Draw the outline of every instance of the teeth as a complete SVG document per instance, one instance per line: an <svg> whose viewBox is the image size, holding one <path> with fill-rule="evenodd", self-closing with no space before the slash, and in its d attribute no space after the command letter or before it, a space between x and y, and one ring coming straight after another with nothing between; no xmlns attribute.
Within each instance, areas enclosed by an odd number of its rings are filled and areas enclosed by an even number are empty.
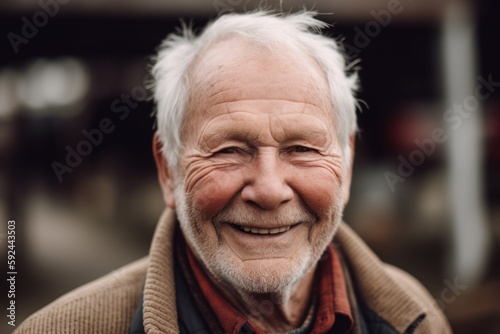
<svg viewBox="0 0 500 334"><path fill-rule="evenodd" d="M290 226L278 228L269 229L259 228L254 228L243 226L239 226L239 228L243 230L245 232L249 232L255 234L276 234L284 232L289 230L290 228Z"/></svg>

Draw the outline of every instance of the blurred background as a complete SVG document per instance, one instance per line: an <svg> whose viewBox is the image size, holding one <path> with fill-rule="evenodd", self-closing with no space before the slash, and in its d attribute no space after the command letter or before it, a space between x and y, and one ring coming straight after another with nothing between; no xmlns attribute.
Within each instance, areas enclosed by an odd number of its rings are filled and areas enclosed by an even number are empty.
<svg viewBox="0 0 500 334"><path fill-rule="evenodd" d="M67 291L147 254L150 240L163 205L151 151L153 130L152 103L145 101L148 58L167 34L174 31L182 19L200 30L206 22L225 13L247 11L261 6L293 11L305 8L323 12L318 18L332 24L327 33L344 42L345 53L353 60L359 58L362 89L358 97L366 103L359 115L360 134L357 141L351 200L344 217L383 260L404 268L424 283L448 316L455 333L500 333L500 36L499 3L494 1L369 0L265 1L241 0L101 0L2 0L0 6L0 236L3 272L7 272L7 220L16 220L16 323ZM0 327L1 333L11 333L4 318ZM8 300L2 296L2 310L8 306Z"/></svg>

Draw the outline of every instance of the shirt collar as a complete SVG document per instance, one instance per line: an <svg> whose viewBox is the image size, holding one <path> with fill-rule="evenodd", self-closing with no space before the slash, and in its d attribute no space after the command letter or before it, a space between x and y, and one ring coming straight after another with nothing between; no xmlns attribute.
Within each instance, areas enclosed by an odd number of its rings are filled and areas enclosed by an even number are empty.
<svg viewBox="0 0 500 334"><path fill-rule="evenodd" d="M353 318L349 301L342 265L334 245L330 244L325 251L321 259L318 263L315 292L317 304L311 334L318 334L325 333L334 328L334 333L347 333L353 325ZM238 334L244 326L250 326L254 332L259 334L264 332L249 322L247 318L235 309L224 297L208 276L202 266L195 257L187 245L186 246L187 259L197 282L203 294L225 332L232 334Z"/></svg>

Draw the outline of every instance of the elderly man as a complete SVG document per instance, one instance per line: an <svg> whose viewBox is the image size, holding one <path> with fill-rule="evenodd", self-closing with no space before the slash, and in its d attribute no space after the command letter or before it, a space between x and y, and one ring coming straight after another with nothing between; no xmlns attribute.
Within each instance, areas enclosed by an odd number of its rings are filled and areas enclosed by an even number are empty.
<svg viewBox="0 0 500 334"><path fill-rule="evenodd" d="M187 30L181 35L170 35L160 49L152 68L158 128L153 144L160 182L167 209L159 221L149 256L59 299L24 322L17 333L343 333L451 333L446 320L426 290L409 275L380 261L342 221L342 211L348 201L356 127L355 98L356 78L346 74L345 62L334 40L314 33L326 25L307 12L290 15L256 13L222 16L196 38Z"/></svg>

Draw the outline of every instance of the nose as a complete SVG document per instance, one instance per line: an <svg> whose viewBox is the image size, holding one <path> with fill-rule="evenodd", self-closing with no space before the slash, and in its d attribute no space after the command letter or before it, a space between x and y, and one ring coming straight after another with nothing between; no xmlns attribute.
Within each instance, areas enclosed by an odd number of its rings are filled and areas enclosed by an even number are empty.
<svg viewBox="0 0 500 334"><path fill-rule="evenodd" d="M241 194L241 198L246 202L252 203L265 210L272 210L293 199L294 192L287 181L287 164L281 160L276 152L269 152L261 154L248 166L245 185Z"/></svg>

